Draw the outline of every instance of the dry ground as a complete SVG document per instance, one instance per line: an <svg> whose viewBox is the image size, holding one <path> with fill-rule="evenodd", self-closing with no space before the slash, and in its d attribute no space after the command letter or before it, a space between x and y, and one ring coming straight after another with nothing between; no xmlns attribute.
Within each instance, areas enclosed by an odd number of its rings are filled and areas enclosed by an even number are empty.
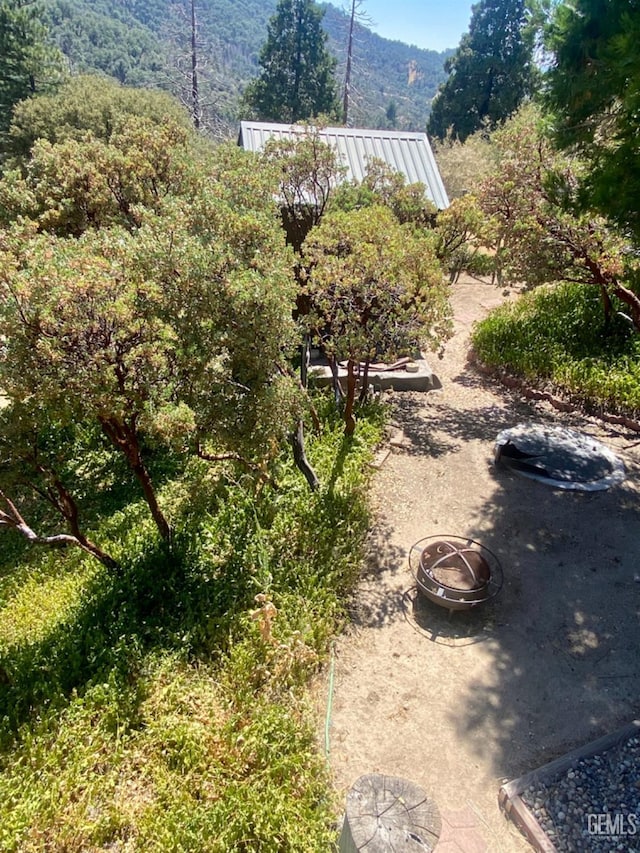
<svg viewBox="0 0 640 853"><path fill-rule="evenodd" d="M456 330L435 370L443 389L423 394L395 394L396 421L406 435L375 476L378 521L371 535L369 564L354 601L352 630L337 642L329 757L337 788L344 793L361 774L379 772L405 777L422 786L443 810L467 807L476 814L489 853L512 853L531 849L497 809L499 785L631 720L640 710L638 642L640 577L640 437L577 414L558 414L544 403L530 403L479 375L466 363L470 325L505 297L491 285L468 279L456 285L454 296ZM493 443L499 430L526 420L561 423L599 438L621 456L629 472L625 483L609 491L592 493L560 492L492 466ZM417 539L436 534L466 535L483 543L499 556L504 570L504 587L495 601L472 613L455 613L449 622L445 611L426 603L415 607L407 554ZM319 687L320 723L323 728L327 678Z"/></svg>

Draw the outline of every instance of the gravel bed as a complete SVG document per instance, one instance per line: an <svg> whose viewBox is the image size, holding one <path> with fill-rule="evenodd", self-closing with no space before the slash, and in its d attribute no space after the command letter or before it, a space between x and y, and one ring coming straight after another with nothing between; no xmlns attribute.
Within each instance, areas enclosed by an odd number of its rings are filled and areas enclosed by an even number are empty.
<svg viewBox="0 0 640 853"><path fill-rule="evenodd" d="M522 792L521 797L560 853L640 853L640 737L634 737L602 753L579 761L576 766L552 782L536 782Z"/></svg>

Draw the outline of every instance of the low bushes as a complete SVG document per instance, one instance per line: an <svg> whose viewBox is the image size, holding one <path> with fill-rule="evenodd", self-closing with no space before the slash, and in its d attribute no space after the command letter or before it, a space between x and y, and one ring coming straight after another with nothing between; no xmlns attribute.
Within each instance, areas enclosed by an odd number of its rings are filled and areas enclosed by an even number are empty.
<svg viewBox="0 0 640 853"><path fill-rule="evenodd" d="M99 531L123 562L118 575L78 551L58 552L28 550L21 544L0 558L0 851L119 849L153 851L313 851L327 849L334 834L331 789L308 709L307 682L324 657L344 614L344 596L358 575L367 525L367 461L382 429L382 411L371 409L360 418L357 435L347 439L327 402L322 435L308 435L307 452L324 485L313 495L287 455L283 455L275 484L258 485L238 468L214 469L199 462L164 484L162 498L181 508L171 552L143 513L119 508L98 521Z"/></svg>
<svg viewBox="0 0 640 853"><path fill-rule="evenodd" d="M608 323L605 319L598 290L591 286L580 284L563 284L553 287L545 287L523 295L516 303L506 303L477 325L473 334L473 345L480 360L490 367L502 368L535 384L547 384L587 407L636 416L640 411L640 339L630 326L620 309Z"/></svg>

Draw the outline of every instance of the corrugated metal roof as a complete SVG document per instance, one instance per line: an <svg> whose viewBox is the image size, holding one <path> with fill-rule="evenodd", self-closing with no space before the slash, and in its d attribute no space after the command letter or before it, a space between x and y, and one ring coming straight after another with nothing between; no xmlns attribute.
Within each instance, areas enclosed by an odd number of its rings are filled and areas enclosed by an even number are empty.
<svg viewBox="0 0 640 853"><path fill-rule="evenodd" d="M426 133L335 127L326 127L319 130L319 137L337 151L341 162L347 169L346 179L360 181L364 178L368 161L373 157L381 159L392 168L405 175L409 183L420 182L425 185L427 194L440 210L449 206L449 200L431 149ZM259 152L270 138L282 139L305 133L304 127L273 123L242 121L238 143L246 150Z"/></svg>

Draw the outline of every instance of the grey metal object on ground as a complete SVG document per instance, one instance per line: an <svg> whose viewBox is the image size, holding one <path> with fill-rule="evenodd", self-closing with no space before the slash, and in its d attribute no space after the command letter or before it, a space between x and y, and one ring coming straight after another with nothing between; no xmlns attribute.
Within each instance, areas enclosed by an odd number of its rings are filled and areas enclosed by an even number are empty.
<svg viewBox="0 0 640 853"><path fill-rule="evenodd" d="M624 464L605 445L587 435L563 427L526 423L501 431L497 437L495 447L495 463L506 466L520 475L548 484L557 489L593 491L606 489L623 481L625 477Z"/></svg>
<svg viewBox="0 0 640 853"><path fill-rule="evenodd" d="M411 370L404 365L395 370L386 369L382 370L369 369L368 384L376 389L387 390L392 388L396 391L427 391L439 389L443 386L439 379L424 359L416 358L411 363ZM312 358L309 374L312 383L319 386L329 386L333 382L331 371L325 359L321 357ZM338 375L340 380L345 380L348 372L343 368L339 368Z"/></svg>

